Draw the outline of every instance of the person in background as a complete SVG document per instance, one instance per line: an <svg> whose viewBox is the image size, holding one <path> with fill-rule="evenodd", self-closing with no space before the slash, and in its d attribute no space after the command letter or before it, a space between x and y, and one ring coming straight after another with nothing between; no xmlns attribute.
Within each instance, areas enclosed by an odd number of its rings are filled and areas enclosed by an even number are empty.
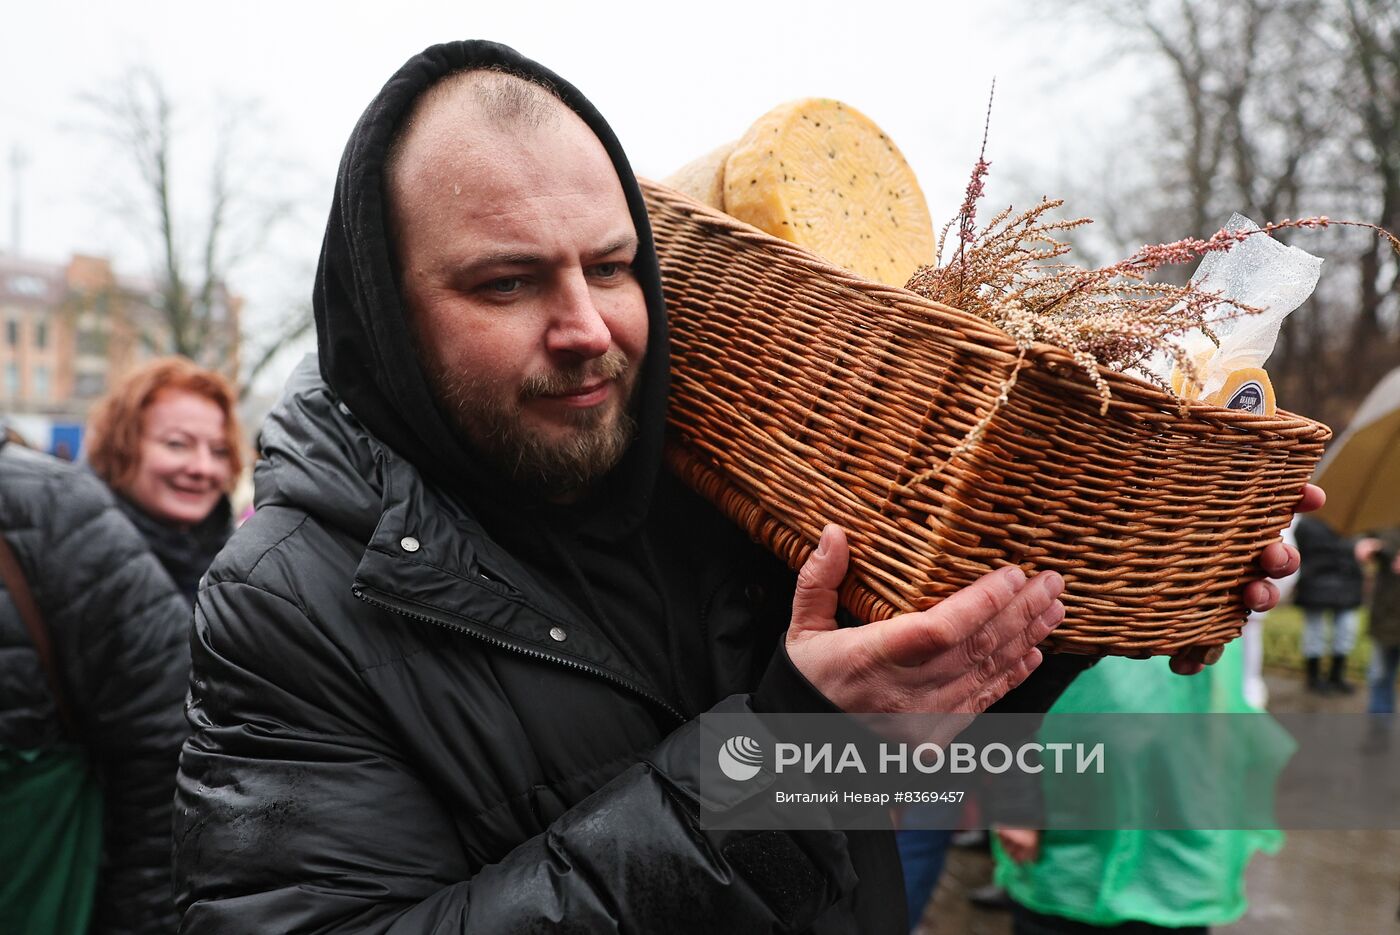
<svg viewBox="0 0 1400 935"><path fill-rule="evenodd" d="M1395 682L1400 663L1400 528L1394 528L1356 543L1356 558L1363 564L1375 562L1376 576L1370 604L1369 634L1373 644L1368 677L1369 689L1368 714L1392 714L1395 710Z"/></svg>
<svg viewBox="0 0 1400 935"><path fill-rule="evenodd" d="M97 404L89 420L86 462L117 495L117 504L141 533L192 608L200 579L233 531L228 495L242 468L242 438L236 411L236 394L223 376L179 356L153 360L128 375Z"/></svg>
<svg viewBox="0 0 1400 935"><path fill-rule="evenodd" d="M1363 599L1363 574L1355 555L1356 540L1340 537L1321 521L1305 516L1296 523L1295 532L1301 562L1294 601L1305 612L1302 645L1308 691L1320 693L1350 693L1355 689L1345 678L1346 659L1355 643L1359 608ZM1323 656L1330 656L1331 668L1325 681L1322 672ZM1330 645L1327 636L1326 625L1329 614L1332 622Z"/></svg>
<svg viewBox="0 0 1400 935"><path fill-rule="evenodd" d="M1013 935L1092 935L1096 933L1205 935L1209 926L1233 923L1246 912L1245 870L1255 851L1275 852L1284 844L1279 830L1149 830L1125 825L1109 830L1045 830L998 827L995 834L996 881L1005 887L1013 902ZM1049 717L1092 713L1193 714L1258 714L1243 695L1243 646L1236 642L1227 645L1220 660L1195 680L1175 678L1162 656L1143 661L1111 656L1083 673L1053 705ZM1151 788L1159 795L1201 796L1201 779L1188 760L1177 756L1169 735L1141 749L1134 772L1125 773L1106 794L1123 803L1134 803ZM1250 755L1272 760L1281 768L1292 749L1278 737Z"/></svg>
<svg viewBox="0 0 1400 935"><path fill-rule="evenodd" d="M899 827L910 817L907 813L899 816L896 828L896 843L903 871L909 928L911 932L919 930L924 912L936 889L945 864L947 852L954 834L953 830L934 827ZM912 812L924 806L915 806L908 810Z"/></svg>
<svg viewBox="0 0 1400 935"><path fill-rule="evenodd" d="M84 469L23 447L8 432L0 433L0 662L0 932L66 935L175 932L176 925L171 882L170 835L178 753L187 732L183 711L189 671L189 607L105 486Z"/></svg>

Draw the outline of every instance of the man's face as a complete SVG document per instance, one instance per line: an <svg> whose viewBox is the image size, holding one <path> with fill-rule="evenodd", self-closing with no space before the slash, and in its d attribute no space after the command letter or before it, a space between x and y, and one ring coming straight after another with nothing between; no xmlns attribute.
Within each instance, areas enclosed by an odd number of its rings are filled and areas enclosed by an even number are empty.
<svg viewBox="0 0 1400 935"><path fill-rule="evenodd" d="M646 299L630 268L637 251L636 233L617 174L601 143L578 117L562 108L557 124L500 133L457 113L427 116L406 140L392 197L403 298L424 369L440 407L472 447L517 484L548 499L570 499L617 465L635 433L632 405L647 341Z"/></svg>

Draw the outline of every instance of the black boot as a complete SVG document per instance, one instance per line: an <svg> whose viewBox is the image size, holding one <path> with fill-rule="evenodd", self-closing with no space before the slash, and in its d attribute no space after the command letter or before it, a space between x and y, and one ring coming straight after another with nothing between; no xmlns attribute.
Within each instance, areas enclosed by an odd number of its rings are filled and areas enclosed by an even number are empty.
<svg viewBox="0 0 1400 935"><path fill-rule="evenodd" d="M1327 689L1321 677L1321 657L1305 657L1306 687L1309 692L1320 694L1326 693Z"/></svg>
<svg viewBox="0 0 1400 935"><path fill-rule="evenodd" d="M1333 655L1328 686L1331 691L1342 694L1353 694L1356 686L1346 680L1344 675L1347 656L1343 655Z"/></svg>

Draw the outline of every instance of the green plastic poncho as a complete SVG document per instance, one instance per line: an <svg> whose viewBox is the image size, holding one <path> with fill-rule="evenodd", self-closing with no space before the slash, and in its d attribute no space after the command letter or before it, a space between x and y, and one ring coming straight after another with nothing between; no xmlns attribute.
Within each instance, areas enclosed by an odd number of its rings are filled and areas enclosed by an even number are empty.
<svg viewBox="0 0 1400 935"><path fill-rule="evenodd" d="M1099 925L1138 921L1169 927L1217 925L1236 921L1245 912L1244 871L1256 849L1274 853L1283 845L1283 833L1276 830L1115 830L1071 831L1053 830L1042 833L1039 860L1019 866L995 846L996 880L1019 903L1035 911ZM1243 698L1243 655L1239 642L1228 645L1222 659L1199 676L1183 677L1170 672L1168 657L1136 660L1110 656L1080 675L1054 706L1050 713L1246 713L1254 711ZM1171 777L1179 789L1190 790L1193 776Z"/></svg>

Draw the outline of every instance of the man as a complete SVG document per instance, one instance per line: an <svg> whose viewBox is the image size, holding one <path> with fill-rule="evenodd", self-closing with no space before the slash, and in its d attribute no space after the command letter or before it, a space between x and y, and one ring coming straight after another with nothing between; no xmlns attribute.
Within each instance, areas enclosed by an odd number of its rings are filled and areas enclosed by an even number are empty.
<svg viewBox="0 0 1400 935"><path fill-rule="evenodd" d="M158 933L175 931L170 869L169 836L177 754L187 734L184 705L189 666L189 606L100 480L84 469L23 447L0 426L0 533L14 566L0 556L0 931L44 933Z"/></svg>
<svg viewBox="0 0 1400 935"><path fill-rule="evenodd" d="M434 47L406 64L365 112L344 154L316 289L320 373L303 367L263 431L257 512L212 569L198 603L191 718L196 731L183 753L176 835L177 888L186 931L902 931L905 911L892 837L886 833L718 833L699 827L694 780L679 766L693 739L685 724L703 711L984 711L1041 663L1037 645L1061 619L1058 576L999 571L928 611L864 628L836 629L836 590L848 561L844 534L830 526L798 580L660 469L668 361L659 275L641 196L615 137L586 99L556 76L498 44L471 42Z"/></svg>

